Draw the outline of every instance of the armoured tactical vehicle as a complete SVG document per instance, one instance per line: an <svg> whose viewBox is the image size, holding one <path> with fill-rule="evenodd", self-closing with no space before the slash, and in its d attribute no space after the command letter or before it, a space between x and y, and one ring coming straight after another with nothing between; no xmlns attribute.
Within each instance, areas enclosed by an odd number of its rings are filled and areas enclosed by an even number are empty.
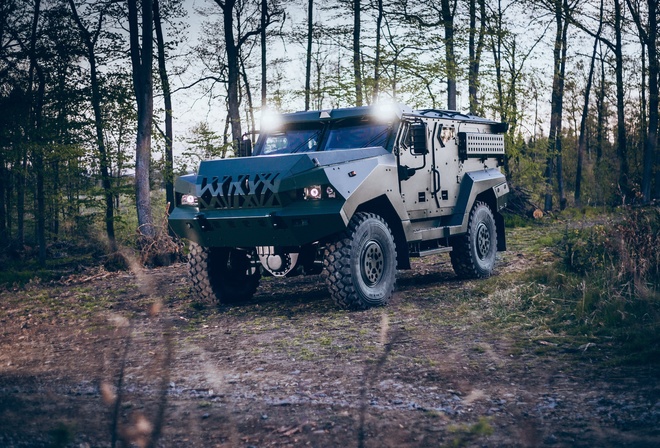
<svg viewBox="0 0 660 448"><path fill-rule="evenodd" d="M402 105L390 105L291 113L262 124L262 130L253 148L248 139L240 143L242 157L201 162L198 174L182 176L176 180L176 206L168 221L177 234L191 241L189 268L193 288L201 297L222 302L244 300L255 294L261 275L280 277L304 274L321 274L335 303L342 308L361 309L386 304L394 290L397 269L411 269L410 258L449 252L454 270L460 278L488 277L493 271L497 250L505 250L504 222L500 212L506 205L509 187L500 169L503 161L506 124L456 112L426 109L414 111Z"/></svg>

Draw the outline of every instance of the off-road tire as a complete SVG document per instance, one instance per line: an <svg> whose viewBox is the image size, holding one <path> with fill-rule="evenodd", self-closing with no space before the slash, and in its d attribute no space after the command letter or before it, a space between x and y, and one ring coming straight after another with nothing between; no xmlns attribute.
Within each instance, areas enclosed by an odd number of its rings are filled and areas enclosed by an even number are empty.
<svg viewBox="0 0 660 448"><path fill-rule="evenodd" d="M324 252L324 266L322 274L332 298L339 307L346 309L366 309L372 307L386 305L393 293L396 279L396 249L393 237L388 225L380 216L370 213L356 213L347 228L337 240L327 245Z"/></svg>
<svg viewBox="0 0 660 448"><path fill-rule="evenodd" d="M491 210L488 205L482 202L476 202L470 213L467 233L454 238L452 245L451 260L453 268L458 277L464 279L489 277L494 269L497 249L497 236L495 219Z"/></svg>
<svg viewBox="0 0 660 448"><path fill-rule="evenodd" d="M240 302L251 298L257 289L260 278L260 270L250 261L254 254L244 250L225 248L207 248L191 242L188 266L192 284L192 291L205 301L214 301L219 304Z"/></svg>

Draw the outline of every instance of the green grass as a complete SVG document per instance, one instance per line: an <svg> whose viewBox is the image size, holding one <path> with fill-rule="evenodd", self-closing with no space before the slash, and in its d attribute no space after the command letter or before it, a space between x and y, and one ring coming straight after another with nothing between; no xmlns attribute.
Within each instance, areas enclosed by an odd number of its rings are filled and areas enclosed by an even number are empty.
<svg viewBox="0 0 660 448"><path fill-rule="evenodd" d="M614 364L644 364L660 362L660 274L657 267L660 259L660 212L657 208L637 209L604 214L598 209L588 208L561 214L524 227L516 227L507 231L509 251L501 255L505 261L517 260L518 254L524 254L526 269L503 273L475 283L470 296L474 306L479 306L492 326L500 331L525 332L534 354L544 355L581 350L591 356L600 356ZM530 346L519 346L516 351L530 350Z"/></svg>
<svg viewBox="0 0 660 448"><path fill-rule="evenodd" d="M533 226L535 223L535 219L526 217L516 214L508 213L504 212L503 215L505 223L505 228L510 229L516 228L523 227L523 228Z"/></svg>
<svg viewBox="0 0 660 448"><path fill-rule="evenodd" d="M453 425L448 428L450 432L454 434L454 437L449 446L454 447L461 447L473 444L476 444L477 440L492 435L494 431L492 426L486 417L480 417L476 423L472 424L466 424L458 426Z"/></svg>

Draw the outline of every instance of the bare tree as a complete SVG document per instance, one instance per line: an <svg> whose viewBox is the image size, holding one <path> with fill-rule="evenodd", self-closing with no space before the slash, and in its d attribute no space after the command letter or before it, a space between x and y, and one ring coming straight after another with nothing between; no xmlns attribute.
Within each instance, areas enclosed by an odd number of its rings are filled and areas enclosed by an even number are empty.
<svg viewBox="0 0 660 448"><path fill-rule="evenodd" d="M545 174L546 182L546 188L544 210L552 210L553 168L556 162L556 169L561 210L566 207L566 202L563 179L562 152L562 126L563 102L567 47L567 35L570 13L577 3L576 0L570 5L568 0L553 0L543 5L554 13L556 31L553 52L553 77L550 126Z"/></svg>
<svg viewBox="0 0 660 448"><path fill-rule="evenodd" d="M659 1L655 0L646 0L647 14L647 20L644 24L639 0L626 0L628 8L637 27L641 40L646 47L648 52L649 88L649 103L648 130L644 147L642 182L641 189L643 203L648 203L651 199L651 188L654 166L657 162L660 166L660 155L656 155L657 149L659 109L659 92L658 77L660 70L657 49ZM660 198L660 173L656 172L656 184L655 197Z"/></svg>
<svg viewBox="0 0 660 448"><path fill-rule="evenodd" d="M616 129L617 153L619 164L618 186L624 202L629 193L629 168L627 144L627 138L625 104L624 66L623 49L624 18L622 7L624 0L611 0L614 7L612 25L614 36L614 42L604 36L600 35L600 42L607 46L610 51L614 54L615 62L615 77L617 121ZM572 23L591 36L595 37L596 33L585 26L572 14L568 16ZM605 83L601 81L601 88L604 88ZM603 100L601 107L606 106ZM600 115L600 119L604 119L604 115ZM601 69L602 77L605 71Z"/></svg>
<svg viewBox="0 0 660 448"><path fill-rule="evenodd" d="M625 116L625 97L623 75L623 27L622 0L614 0L614 26L615 40L614 44L604 41L613 50L615 57L615 65L617 109L617 152L619 160L619 187L624 197L624 201L629 192L629 170Z"/></svg>
<svg viewBox="0 0 660 448"><path fill-rule="evenodd" d="M81 19L74 0L68 0L73 18L80 32L81 38L86 50L86 57L89 64L89 71L91 90L91 100L94 116L96 136L96 145L98 149L102 188L104 192L106 233L112 250L116 250L114 223L113 191L109 169L110 164L106 148L104 136L104 119L101 109L102 104L97 63L96 46L101 33L106 11L103 5L99 8L98 17L95 27L90 31Z"/></svg>
<svg viewBox="0 0 660 448"><path fill-rule="evenodd" d="M421 14L413 14L408 11L408 4L407 0L403 2L404 16L405 18L416 23L422 27L427 28L433 28L442 26L444 30L444 39L447 79L447 109L452 110L457 110L457 75L458 70L455 51L455 28L454 21L458 0L440 0L440 7L434 2L428 5L438 18L430 21L425 19Z"/></svg>
<svg viewBox="0 0 660 448"><path fill-rule="evenodd" d="M361 8L361 4L360 0L353 0L354 25L353 26L353 66L356 95L356 106L363 106L363 91L361 68L360 35L361 35L361 20L360 16Z"/></svg>
<svg viewBox="0 0 660 448"><path fill-rule="evenodd" d="M268 7L268 0L261 0L261 11L260 24L261 28L260 32L261 62L261 107L264 108L267 104L267 41L267 29Z"/></svg>
<svg viewBox="0 0 660 448"><path fill-rule="evenodd" d="M375 47L374 70L374 84L372 96L372 102L376 102L379 97L380 89L381 48L381 41L382 31L381 31L384 14L383 0L376 0L376 36Z"/></svg>
<svg viewBox="0 0 660 448"><path fill-rule="evenodd" d="M130 48L132 67L132 75L137 105L137 130L135 166L135 181L137 216L141 233L147 237L153 237L155 233L151 209L150 188L150 174L152 125L153 107L153 83L152 76L153 54L153 0L141 0L141 28L138 23L138 7L137 0L127 0L128 8Z"/></svg>
<svg viewBox="0 0 660 448"><path fill-rule="evenodd" d="M593 78L595 62L599 41L603 26L603 14L604 2L601 0L600 4L599 25L594 42L587 81L584 92L584 102L580 125L577 153L576 180L575 181L575 204L578 208L582 205L581 198L581 187L582 177L583 157L586 145L586 127L589 109L589 101Z"/></svg>
<svg viewBox="0 0 660 448"><path fill-rule="evenodd" d="M162 87L165 110L165 158L164 175L166 195L166 200L168 204L168 212L172 211L174 206L173 139L173 113L172 98L168 74L166 65L165 42L160 11L159 0L153 0L153 11L154 27L156 35L157 52L159 73Z"/></svg>
<svg viewBox="0 0 660 448"><path fill-rule="evenodd" d="M310 110L311 81L312 48L313 38L313 10L314 0L308 0L307 23L307 39L306 62L305 87L305 110Z"/></svg>
<svg viewBox="0 0 660 448"><path fill-rule="evenodd" d="M479 86L479 74L482 51L484 47L486 15L485 0L469 0L469 32L468 45L469 59L468 88L470 108L470 114L477 114L479 106L478 90ZM479 8L479 28L477 31L477 5Z"/></svg>
<svg viewBox="0 0 660 448"><path fill-rule="evenodd" d="M237 0L215 0L215 3L221 8L223 19L224 45L225 49L227 69L227 92L228 114L233 141L242 139L242 130L240 114L240 98L239 89L240 67L240 52L242 47L250 38L261 34L263 27L267 27L276 21L283 15L283 11L267 11L265 20L261 22L258 26L246 32L239 29L237 35L234 34L235 22L235 14L240 15L239 7Z"/></svg>

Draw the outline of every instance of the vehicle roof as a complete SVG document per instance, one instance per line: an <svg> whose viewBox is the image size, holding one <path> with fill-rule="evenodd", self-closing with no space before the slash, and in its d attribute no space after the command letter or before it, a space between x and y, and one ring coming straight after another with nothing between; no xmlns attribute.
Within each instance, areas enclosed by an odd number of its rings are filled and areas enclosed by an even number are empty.
<svg viewBox="0 0 660 448"><path fill-rule="evenodd" d="M333 120L368 116L376 114L376 106L363 106L359 107L342 108L308 111L303 111L283 114L281 117L284 123L301 122L312 122L320 120ZM395 108L398 117L407 116L405 117L434 118L467 121L490 124L494 124L498 122L485 118L456 111L433 109L422 109L414 110L404 105L397 104Z"/></svg>

